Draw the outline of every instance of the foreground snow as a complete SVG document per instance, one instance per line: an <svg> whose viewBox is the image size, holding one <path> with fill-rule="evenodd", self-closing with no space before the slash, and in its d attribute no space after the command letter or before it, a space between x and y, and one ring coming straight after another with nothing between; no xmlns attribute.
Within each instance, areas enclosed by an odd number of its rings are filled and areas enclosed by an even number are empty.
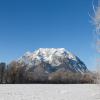
<svg viewBox="0 0 100 100"><path fill-rule="evenodd" d="M36 84L38 85L32 84L34 85L30 85L26 84L28 85L0 85L0 100L100 100L99 87L96 85L82 85L78 84L74 85L69 84L67 85L48 85L42 84L44 85Z"/></svg>

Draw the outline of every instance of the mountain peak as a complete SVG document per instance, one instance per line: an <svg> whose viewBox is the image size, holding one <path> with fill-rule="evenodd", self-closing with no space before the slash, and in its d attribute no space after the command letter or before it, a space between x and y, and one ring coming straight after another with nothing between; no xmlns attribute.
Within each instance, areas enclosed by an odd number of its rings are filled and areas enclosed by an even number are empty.
<svg viewBox="0 0 100 100"><path fill-rule="evenodd" d="M23 62L28 65L31 66L37 66L43 62L46 63L50 64L52 67L56 67L61 65L68 66L72 67L72 69L83 72L86 70L84 69L87 69L85 65L78 57L74 55L70 52L64 48L38 48L40 49L33 51L35 52L27 52L17 61L19 62ZM66 64L68 65L65 65Z"/></svg>

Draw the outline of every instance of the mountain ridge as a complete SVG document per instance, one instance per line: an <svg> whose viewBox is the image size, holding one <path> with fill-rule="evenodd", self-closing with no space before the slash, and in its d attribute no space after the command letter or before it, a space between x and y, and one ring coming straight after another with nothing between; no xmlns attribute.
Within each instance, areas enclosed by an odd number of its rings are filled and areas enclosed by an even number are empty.
<svg viewBox="0 0 100 100"><path fill-rule="evenodd" d="M56 70L56 71L64 69L62 70L64 71L71 70L69 71L84 73L88 71L88 70L85 64L76 56L64 48L38 48L40 49L36 50L35 51L31 53L32 52L27 52L21 57L17 60L17 62L22 63L23 63L29 66L29 68L31 68L37 66L41 64L44 64L45 62L45 66L48 68L49 65L51 67L50 68ZM52 72L51 70L50 72ZM49 74L49 71L48 72Z"/></svg>

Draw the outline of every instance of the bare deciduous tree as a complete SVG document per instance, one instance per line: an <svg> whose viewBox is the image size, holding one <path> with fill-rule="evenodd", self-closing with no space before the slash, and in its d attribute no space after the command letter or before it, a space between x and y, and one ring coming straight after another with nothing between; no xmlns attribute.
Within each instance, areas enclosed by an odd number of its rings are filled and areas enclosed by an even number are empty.
<svg viewBox="0 0 100 100"><path fill-rule="evenodd" d="M96 32L95 30L96 35L95 33L96 37L96 42L95 40L96 44L95 42L96 46L96 50L97 54L98 55L96 59L98 60L96 60L97 68L97 83L100 83L100 0L98 0L98 4L97 7L94 7L94 4L93 6L94 16L92 18L94 26L95 24L95 28Z"/></svg>

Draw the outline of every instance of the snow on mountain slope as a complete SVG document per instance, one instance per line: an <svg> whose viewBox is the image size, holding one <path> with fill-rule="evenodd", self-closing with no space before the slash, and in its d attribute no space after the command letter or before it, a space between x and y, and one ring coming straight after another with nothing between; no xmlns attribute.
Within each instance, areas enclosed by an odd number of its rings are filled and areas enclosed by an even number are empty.
<svg viewBox="0 0 100 100"><path fill-rule="evenodd" d="M65 67L69 68L68 67L71 69L71 70L79 72L85 72L87 71L87 67L85 65L78 57L74 55L70 52L64 48L41 48L37 50L31 53L32 52L27 52L20 58L18 60L19 63L23 63L27 64L27 65L32 67L33 66L37 66L43 62L44 63L48 64L53 67L55 67L59 66L59 69L61 69L61 66L66 69Z"/></svg>

